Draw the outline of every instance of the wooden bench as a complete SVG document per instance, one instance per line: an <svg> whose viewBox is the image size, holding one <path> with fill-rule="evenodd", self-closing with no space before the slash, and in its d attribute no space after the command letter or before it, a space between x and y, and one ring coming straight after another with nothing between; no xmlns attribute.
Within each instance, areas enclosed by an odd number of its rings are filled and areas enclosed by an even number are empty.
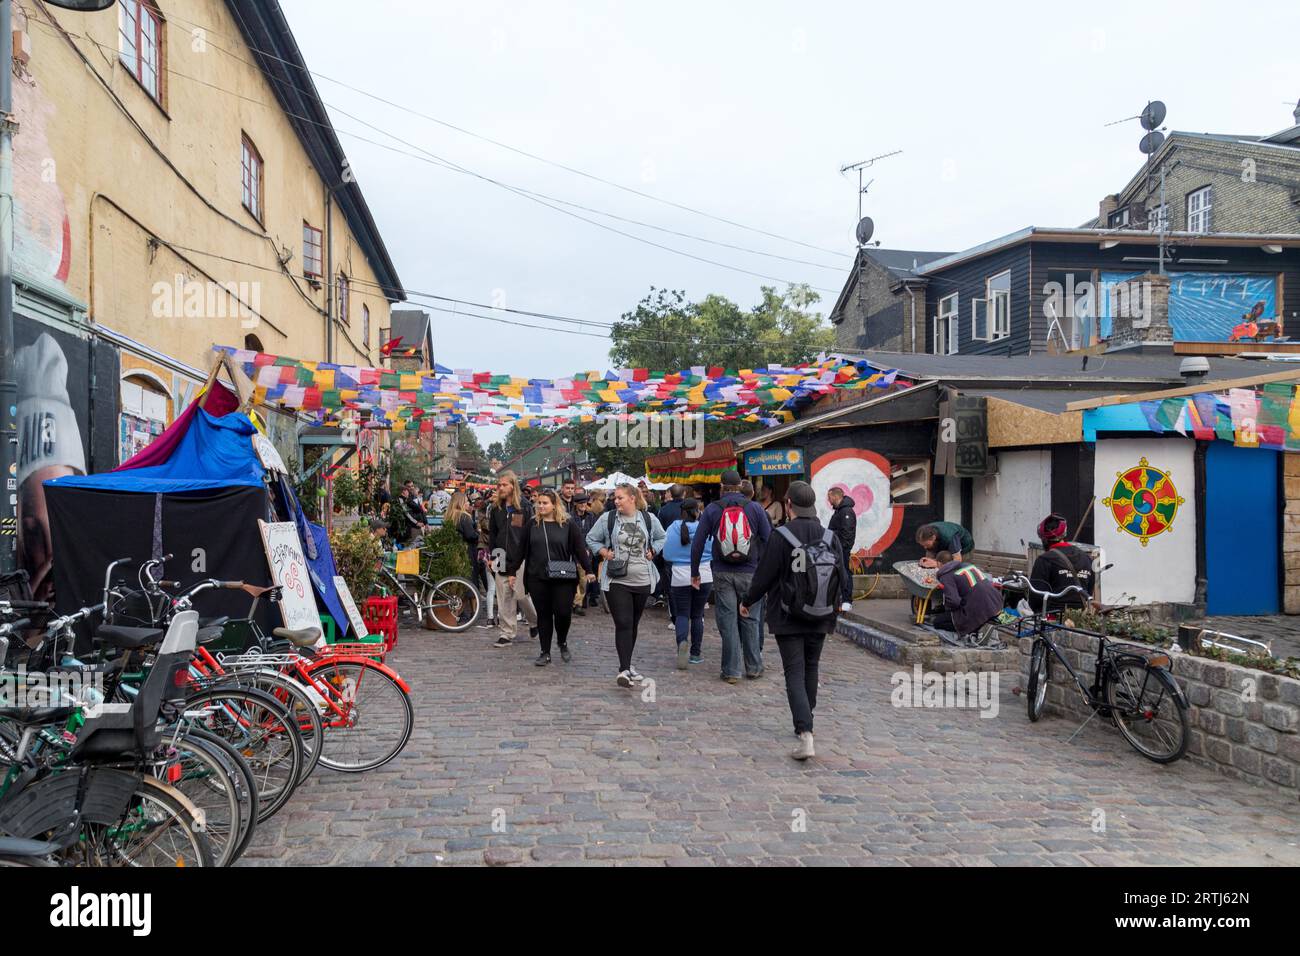
<svg viewBox="0 0 1300 956"><path fill-rule="evenodd" d="M1027 574L1029 569L1025 555L1001 552L983 551L977 549L972 554L963 556L990 576L1000 577L1014 572Z"/></svg>

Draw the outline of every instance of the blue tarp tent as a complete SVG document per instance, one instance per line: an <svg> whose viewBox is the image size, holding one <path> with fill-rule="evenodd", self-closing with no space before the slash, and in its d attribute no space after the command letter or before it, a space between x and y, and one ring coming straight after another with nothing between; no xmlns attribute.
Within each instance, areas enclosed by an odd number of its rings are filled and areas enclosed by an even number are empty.
<svg viewBox="0 0 1300 956"><path fill-rule="evenodd" d="M195 403L147 448L116 471L92 475L69 475L44 482L50 514L57 600L60 610L97 602L104 568L111 560L129 556L137 563L169 553L175 555L164 571L185 585L204 576L271 583L257 520L295 522L319 602L345 633L349 624L333 582L335 567L325 530L308 522L286 477L266 470L252 444L257 428L242 411L215 416ZM222 613L240 614L227 600ZM268 623L279 624L278 611Z"/></svg>

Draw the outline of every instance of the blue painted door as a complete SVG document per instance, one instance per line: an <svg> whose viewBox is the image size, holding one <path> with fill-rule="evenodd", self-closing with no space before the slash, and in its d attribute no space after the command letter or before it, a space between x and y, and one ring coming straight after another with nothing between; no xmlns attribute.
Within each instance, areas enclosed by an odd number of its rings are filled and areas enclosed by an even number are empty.
<svg viewBox="0 0 1300 956"><path fill-rule="evenodd" d="M1207 612L1212 615L1242 615L1275 614L1279 612L1280 506L1277 452L1240 448L1220 440L1209 444L1206 463L1206 536Z"/></svg>

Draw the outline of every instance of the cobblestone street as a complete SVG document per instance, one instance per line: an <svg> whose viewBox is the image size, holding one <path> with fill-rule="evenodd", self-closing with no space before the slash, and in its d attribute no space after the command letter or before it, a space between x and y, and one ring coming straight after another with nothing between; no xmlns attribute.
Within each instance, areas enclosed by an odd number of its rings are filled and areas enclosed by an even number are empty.
<svg viewBox="0 0 1300 956"><path fill-rule="evenodd" d="M787 755L794 742L774 641L766 643L767 676L732 686L718 680L719 644L710 620L703 665L676 671L672 634L660 609L645 617L635 663L655 683L653 701L614 685L615 660L607 618L597 610L575 620L572 664L535 668L536 645L525 638L509 649L492 649L495 632L475 629L463 636L406 631L390 661L410 683L416 707L416 731L404 754L385 768L359 777L318 770L280 814L260 828L243 864L466 864L551 863L891 865L1300 864L1300 806L1280 793L1230 779L1188 761L1161 768L1136 755L1109 725L1095 719L1069 744L1077 724L1057 717L1030 725L1010 677L1002 680L999 713L990 720L975 710L894 708L889 704L894 666L835 635L827 639L817 717L817 758L802 766Z"/></svg>

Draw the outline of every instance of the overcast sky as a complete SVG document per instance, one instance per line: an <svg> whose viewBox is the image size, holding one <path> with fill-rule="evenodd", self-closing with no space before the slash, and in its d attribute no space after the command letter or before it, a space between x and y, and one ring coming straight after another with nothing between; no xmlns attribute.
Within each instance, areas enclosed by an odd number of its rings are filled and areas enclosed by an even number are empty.
<svg viewBox="0 0 1300 956"><path fill-rule="evenodd" d="M1140 166L1138 123L1105 124L1137 113L1150 97L1167 102L1169 129L1262 134L1288 127L1300 89L1300 5L1292 3L1096 3L1068 8L1046 3L903 3L664 0L652 3L467 0L281 0L310 68L450 124L657 196L831 252L780 241L648 200L521 156L317 78L323 100L413 145L397 143L336 112L334 124L407 289L606 322L633 307L652 285L684 289L692 299L719 292L747 307L757 301L761 284L799 279L824 290L820 308L828 312L851 264L857 183L840 166L896 150L903 154L878 161L864 206L884 247L955 251L1030 225L1075 226L1095 214L1099 198L1122 187ZM538 377L606 367L607 340L434 314L437 361L447 365ZM477 179L361 141L350 132L382 140L407 153L430 153L505 183L679 232L832 266L828 269L706 244L575 210L581 215L667 246L776 279L769 280L693 260L614 234Z"/></svg>

